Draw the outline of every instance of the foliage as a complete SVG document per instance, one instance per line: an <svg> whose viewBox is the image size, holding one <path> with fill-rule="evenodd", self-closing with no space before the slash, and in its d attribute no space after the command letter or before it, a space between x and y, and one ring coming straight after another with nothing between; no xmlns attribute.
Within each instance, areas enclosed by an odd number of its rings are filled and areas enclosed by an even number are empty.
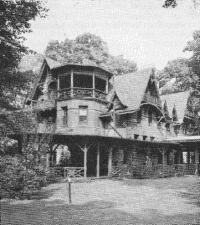
<svg viewBox="0 0 200 225"><path fill-rule="evenodd" d="M188 60L184 58L178 58L176 59L168 62L166 66L163 70L159 71L158 72L157 79L159 82L159 87L161 90L162 94L177 92L184 91L188 90L194 87L196 82L198 78L192 71L188 64Z"/></svg>
<svg viewBox="0 0 200 225"><path fill-rule="evenodd" d="M38 166L36 166L28 168L26 167L27 163L27 162L24 156L18 156L20 155L12 157L13 156L6 156L0 157L0 170L1 190L2 196L6 196L12 198L30 198L32 193L34 192L41 189L41 188L44 184L45 172L43 168Z"/></svg>
<svg viewBox="0 0 200 225"><path fill-rule="evenodd" d="M165 1L163 5L164 8L169 8L170 7L175 8L177 5L177 1L175 0L165 0Z"/></svg>
<svg viewBox="0 0 200 225"><path fill-rule="evenodd" d="M165 0L163 6L165 8L175 8L178 4L178 0ZM193 3L195 9L200 3L199 0L191 0L192 4Z"/></svg>
<svg viewBox="0 0 200 225"><path fill-rule="evenodd" d="M188 42L186 48L185 47L184 51L189 51L193 53L192 57L190 58L188 63L189 65L192 69L195 74L200 78L200 30L196 30L193 34L193 40Z"/></svg>
<svg viewBox="0 0 200 225"><path fill-rule="evenodd" d="M21 73L16 69L19 63L21 58L28 50L23 44L23 41L26 39L22 36L26 33L31 32L31 20L34 20L37 16L41 17L45 16L47 11L44 6L44 1L40 0L17 0L13 1L5 0L0 0L0 7L1 11L0 16L0 69L0 90L1 108L8 108L14 100L16 95L21 88L23 88L26 83L27 78L24 73Z"/></svg>
<svg viewBox="0 0 200 225"><path fill-rule="evenodd" d="M3 193L7 193L8 197L30 198L32 194L40 189L45 183L44 179L46 175L45 166L45 159L46 153L52 143L52 133L47 133L42 135L37 133L36 130L37 126L35 122L35 115L33 112L25 111L20 111L10 114L2 114L0 117L0 124L1 122L0 131L1 143L0 148L1 162L1 173L0 177L1 181L1 190ZM17 145L6 137L12 137L13 134L18 136L19 139L21 139L22 148L20 152ZM9 149L8 144L11 144ZM12 156L9 155L11 152Z"/></svg>
<svg viewBox="0 0 200 225"><path fill-rule="evenodd" d="M122 55L116 57L109 54L108 50L107 43L97 36L93 34L88 33L84 33L73 40L66 39L62 42L56 41L51 41L48 45L45 52L46 56L58 61L62 63L71 63L86 64L99 66L114 73L118 75L131 72L138 70L137 69L136 63L132 61L124 59Z"/></svg>

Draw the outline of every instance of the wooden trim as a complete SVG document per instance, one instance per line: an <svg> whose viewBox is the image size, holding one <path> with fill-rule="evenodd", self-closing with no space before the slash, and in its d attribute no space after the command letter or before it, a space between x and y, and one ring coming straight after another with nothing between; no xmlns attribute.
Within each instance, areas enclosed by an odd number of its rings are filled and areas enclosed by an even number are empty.
<svg viewBox="0 0 200 225"><path fill-rule="evenodd" d="M112 153L113 147L111 147L109 148L108 159L108 176L112 175L111 174L112 168Z"/></svg>
<svg viewBox="0 0 200 225"><path fill-rule="evenodd" d="M98 179L100 176L100 145L98 142L97 149L97 164L96 168L97 170L97 174L96 175Z"/></svg>
<svg viewBox="0 0 200 225"><path fill-rule="evenodd" d="M95 75L93 70L93 96L95 99Z"/></svg>
<svg viewBox="0 0 200 225"><path fill-rule="evenodd" d="M74 83L74 76L73 69L71 69L71 97L73 97L73 89L74 85L73 87Z"/></svg>

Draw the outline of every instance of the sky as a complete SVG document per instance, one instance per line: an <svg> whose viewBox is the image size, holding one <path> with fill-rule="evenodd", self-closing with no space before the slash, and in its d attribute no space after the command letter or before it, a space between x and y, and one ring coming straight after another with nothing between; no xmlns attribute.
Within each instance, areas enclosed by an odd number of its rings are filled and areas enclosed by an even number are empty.
<svg viewBox="0 0 200 225"><path fill-rule="evenodd" d="M29 48L39 53L43 53L49 41L54 40L64 41L65 38L74 39L79 35L88 32L100 36L103 40L107 42L110 53L116 56L122 54L125 58L136 62L139 69L153 65L158 69L164 68L169 60L175 59L179 57L190 57L192 53L184 53L183 50L186 46L188 41L193 40L192 35L195 30L200 30L200 7L195 10L190 0L182 0L176 8L172 9L166 9L162 7L164 0L47 0L47 7L49 11L46 18L38 18L32 22L32 33L26 35L27 39L25 43Z"/></svg>

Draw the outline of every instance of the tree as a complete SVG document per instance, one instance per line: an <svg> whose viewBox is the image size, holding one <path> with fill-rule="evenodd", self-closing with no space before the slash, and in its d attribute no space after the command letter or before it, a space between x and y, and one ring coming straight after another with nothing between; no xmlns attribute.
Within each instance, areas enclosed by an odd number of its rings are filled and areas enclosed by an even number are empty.
<svg viewBox="0 0 200 225"><path fill-rule="evenodd" d="M58 41L51 41L48 45L45 52L46 56L58 61L62 63L71 63L86 64L99 66L103 68L119 75L126 73L132 72L137 70L136 63L132 61L124 59L122 55L116 57L109 54L108 50L107 43L97 36L93 34L88 33L84 33L84 34L77 37L73 40L65 39L65 41L59 43Z"/></svg>
<svg viewBox="0 0 200 225"><path fill-rule="evenodd" d="M189 65L192 69L195 74L200 78L200 30L196 30L193 34L193 40L188 42L186 48L185 47L184 51L189 51L193 53L192 57L190 58L188 63Z"/></svg>
<svg viewBox="0 0 200 225"><path fill-rule="evenodd" d="M178 0L165 0L163 6L165 8L171 8L169 7L174 8L178 5ZM200 3L200 1L198 0L191 0L192 4L193 3L195 9Z"/></svg>
<svg viewBox="0 0 200 225"><path fill-rule="evenodd" d="M158 70L158 74L157 78L159 82L159 87L161 88L162 94L166 93L184 91L188 90L194 87L196 82L198 79L197 77L192 71L188 64L188 59L182 58L178 58L176 59L168 62L166 66L163 70L159 71Z"/></svg>
<svg viewBox="0 0 200 225"><path fill-rule="evenodd" d="M46 169L45 157L50 145L52 145L52 135L54 131L42 134L37 133L37 125L35 122L36 116L33 112L29 111L21 111L16 112L9 115L1 115L0 125L4 127L4 132L2 133L2 129L0 129L0 172L0 179L1 181L0 190L2 194L2 197L21 198L31 198L32 194L36 192L42 188L46 183L45 177L48 175ZM21 151L19 151L19 147L14 143L12 147L12 152L8 151L9 149L2 145L2 140L13 135L20 135L21 141ZM7 140L7 144L10 141L12 140ZM4 121L4 124L1 122Z"/></svg>
<svg viewBox="0 0 200 225"><path fill-rule="evenodd" d="M14 100L17 92L19 92L26 84L27 78L24 73L20 73L17 69L19 63L21 58L29 50L24 46L23 42L25 39L23 35L26 33L31 32L31 20L34 20L37 16L41 17L45 17L47 10L44 6L44 1L40 0L17 0L13 1L7 0L0 0L0 63L0 98L1 102L0 107L3 108L8 108Z"/></svg>

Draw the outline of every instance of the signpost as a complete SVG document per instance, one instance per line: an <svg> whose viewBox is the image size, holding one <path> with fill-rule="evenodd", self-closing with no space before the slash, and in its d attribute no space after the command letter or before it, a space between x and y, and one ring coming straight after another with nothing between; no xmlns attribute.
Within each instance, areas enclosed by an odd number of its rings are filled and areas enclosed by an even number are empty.
<svg viewBox="0 0 200 225"><path fill-rule="evenodd" d="M71 180L69 176L68 177L67 181L69 186L68 185L69 198L69 203L71 204L72 203L71 198Z"/></svg>

